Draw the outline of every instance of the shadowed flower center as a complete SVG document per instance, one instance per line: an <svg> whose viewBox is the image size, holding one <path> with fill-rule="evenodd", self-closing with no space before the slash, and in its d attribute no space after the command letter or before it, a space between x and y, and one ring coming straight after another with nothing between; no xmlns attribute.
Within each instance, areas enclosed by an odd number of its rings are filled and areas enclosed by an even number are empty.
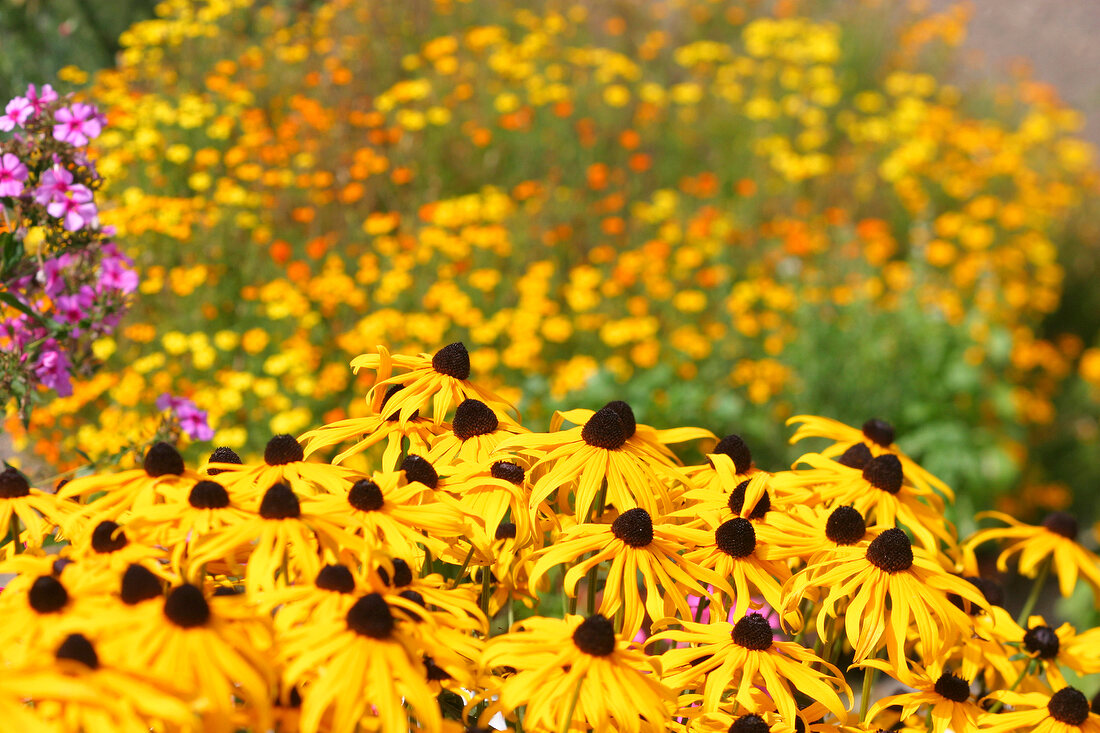
<svg viewBox="0 0 1100 733"><path fill-rule="evenodd" d="M33 582L28 594L28 603L36 613L42 614L59 612L67 603L69 599L67 591L60 581L50 576L41 576Z"/></svg>
<svg viewBox="0 0 1100 733"><path fill-rule="evenodd" d="M525 479L525 472L522 467L514 463L507 461L497 461L492 466L490 470L490 475L494 478L507 481L517 486L521 486Z"/></svg>
<svg viewBox="0 0 1100 733"><path fill-rule="evenodd" d="M863 443L857 443L848 448L837 460L843 465L859 470L863 470L872 459L872 455L869 448Z"/></svg>
<svg viewBox="0 0 1100 733"><path fill-rule="evenodd" d="M438 665L434 661L432 657L425 655L423 661L425 667L426 679L429 681L443 681L452 678L449 674Z"/></svg>
<svg viewBox="0 0 1100 733"><path fill-rule="evenodd" d="M1042 523L1045 528L1052 532L1068 539L1075 540L1078 534L1079 528L1077 520L1072 516L1065 512L1056 511L1048 514Z"/></svg>
<svg viewBox="0 0 1100 733"><path fill-rule="evenodd" d="M297 440L292 436L287 434L280 434L271 438L265 447L264 456L265 463L270 466L283 465L304 460L304 450Z"/></svg>
<svg viewBox="0 0 1100 733"><path fill-rule="evenodd" d="M262 518L270 520L279 520L300 517L301 512L299 500L295 493L286 484L276 483L267 490L262 499L259 512Z"/></svg>
<svg viewBox="0 0 1100 733"><path fill-rule="evenodd" d="M78 662L93 670L99 667L98 657L90 641L83 634L75 633L69 635L58 648L55 655L57 660L67 659Z"/></svg>
<svg viewBox="0 0 1100 733"><path fill-rule="evenodd" d="M403 598L424 608L427 607L426 601L423 595L417 591L409 589L399 593L399 597ZM413 615L413 620L417 620L420 618Z"/></svg>
<svg viewBox="0 0 1100 733"><path fill-rule="evenodd" d="M165 600L164 609L164 615L175 625L185 629L206 625L211 615L210 608L199 587L188 584L184 584L171 590Z"/></svg>
<svg viewBox="0 0 1100 733"><path fill-rule="evenodd" d="M351 572L345 565L327 565L321 569L316 578L315 585L321 589L341 593L351 593L355 587L355 582Z"/></svg>
<svg viewBox="0 0 1100 733"><path fill-rule="evenodd" d="M144 459L143 467L148 476L155 477L166 475L181 475L184 471L184 464L181 454L171 445L164 442L157 442L149 449Z"/></svg>
<svg viewBox="0 0 1100 733"><path fill-rule="evenodd" d="M384 504L384 497L380 488L374 481L367 479L360 479L354 483L347 497L349 504L357 510L367 512L380 510Z"/></svg>
<svg viewBox="0 0 1100 733"><path fill-rule="evenodd" d="M217 447L211 454L209 458L209 463L221 463L242 465L243 461L237 453L228 447ZM207 474L212 476L224 472L224 469L212 468L207 468Z"/></svg>
<svg viewBox="0 0 1100 733"><path fill-rule="evenodd" d="M94 551L101 554L112 553L125 548L129 541L119 525L109 519L98 524L92 532L91 544Z"/></svg>
<svg viewBox="0 0 1100 733"><path fill-rule="evenodd" d="M189 504L196 509L218 509L228 507L229 499L226 489L219 483L208 480L204 480L195 484L188 497Z"/></svg>
<svg viewBox="0 0 1100 733"><path fill-rule="evenodd" d="M508 539L514 539L517 535L517 528L515 524L510 522L501 522L498 526L495 532L495 540Z"/></svg>
<svg viewBox="0 0 1100 733"><path fill-rule="evenodd" d="M732 640L737 644L749 650L763 651L769 649L773 643L773 630L766 618L758 613L750 613L736 622L731 633Z"/></svg>
<svg viewBox="0 0 1100 733"><path fill-rule="evenodd" d="M770 727L764 719L758 715L754 714L748 714L740 717L731 724L727 733L769 733Z"/></svg>
<svg viewBox="0 0 1100 733"><path fill-rule="evenodd" d="M462 342L455 342L440 349L432 358L432 366L435 371L443 375L449 376L459 380L466 380L470 377L471 365L468 351Z"/></svg>
<svg viewBox="0 0 1100 733"><path fill-rule="evenodd" d="M1029 629L1024 635L1024 645L1027 651L1043 659L1051 659L1057 656L1060 649L1060 641L1054 629L1044 625L1039 625Z"/></svg>
<svg viewBox="0 0 1100 733"><path fill-rule="evenodd" d="M602 409L609 409L615 412L619 417L623 424L626 438L628 439L634 435L636 431L636 423L635 414L629 404L621 400L615 400L607 403Z"/></svg>
<svg viewBox="0 0 1100 733"><path fill-rule="evenodd" d="M385 406L393 396L404 388L404 385L394 384L387 389L382 401L380 409L383 415L385 413ZM385 417L387 422L396 422L399 418L400 414L400 410L396 410ZM419 410L415 410L410 416L410 419L415 419L419 417Z"/></svg>
<svg viewBox="0 0 1100 733"><path fill-rule="evenodd" d="M852 545L864 538L866 531L865 520L859 511L849 506L840 506L835 509L827 519L825 532L828 539L838 545Z"/></svg>
<svg viewBox="0 0 1100 733"><path fill-rule="evenodd" d="M903 471L900 460L894 454L884 454L873 458L866 464L862 471L863 478L876 488L894 495L901 489L903 481Z"/></svg>
<svg viewBox="0 0 1100 733"><path fill-rule="evenodd" d="M386 568L381 566L377 567L377 573L384 584L399 587L403 587L412 583L413 579L412 569L405 560L395 557L392 561L394 579L391 583L390 575Z"/></svg>
<svg viewBox="0 0 1100 733"><path fill-rule="evenodd" d="M646 509L636 508L624 512L614 520L611 527L613 535L631 547L646 547L653 541L653 526L651 518Z"/></svg>
<svg viewBox="0 0 1100 733"><path fill-rule="evenodd" d="M131 564L124 573L121 585L121 600L128 605L135 605L143 601L155 598L161 595L162 591L161 581L149 570L141 565Z"/></svg>
<svg viewBox="0 0 1100 733"><path fill-rule="evenodd" d="M733 461L737 474L745 474L752 466L752 456L751 451L740 436L735 434L731 434L722 438L711 453L726 455Z"/></svg>
<svg viewBox="0 0 1100 733"><path fill-rule="evenodd" d="M893 528L885 531L871 542L866 551L866 556L869 562L886 572L891 574L909 569L913 565L914 557L910 540L903 530L897 528Z"/></svg>
<svg viewBox="0 0 1100 733"><path fill-rule="evenodd" d="M464 441L476 436L490 434L498 428L499 422L493 410L484 403L475 399L466 399L457 408L452 424L452 429L457 438Z"/></svg>
<svg viewBox="0 0 1100 733"><path fill-rule="evenodd" d="M1068 725L1079 726L1087 720L1089 711L1089 703L1084 694L1072 687L1066 687L1053 694L1047 706L1050 715L1057 720Z"/></svg>
<svg viewBox="0 0 1100 733"><path fill-rule="evenodd" d="M576 647L586 654L599 657L608 656L615 651L616 639L612 622L601 614L595 614L582 621L575 630L572 637Z"/></svg>
<svg viewBox="0 0 1100 733"><path fill-rule="evenodd" d="M743 510L747 489L750 482L747 480L742 482L730 492L727 504L729 509L735 514L739 515ZM770 511L771 507L770 495L765 490L750 513L748 519L761 519Z"/></svg>
<svg viewBox="0 0 1100 733"><path fill-rule="evenodd" d="M407 482L418 482L432 489L436 489L439 479L438 474L430 462L420 456L414 454L410 454L405 457L398 470L404 471Z"/></svg>
<svg viewBox="0 0 1100 733"><path fill-rule="evenodd" d="M377 593L371 593L357 600L349 610L346 616L346 622L349 630L366 637L377 639L385 639L390 636L395 625L395 621L388 605L382 596Z"/></svg>
<svg viewBox="0 0 1100 733"><path fill-rule="evenodd" d="M895 428L888 422L877 418L873 418L868 420L863 424L862 429L863 435L869 440L883 447L888 447L895 441Z"/></svg>
<svg viewBox="0 0 1100 733"><path fill-rule="evenodd" d="M23 475L14 468L9 467L0 472L0 499L11 499L26 496L30 494L30 487L29 483Z"/></svg>
<svg viewBox="0 0 1100 733"><path fill-rule="evenodd" d="M628 438L625 425L617 413L609 408L602 408L591 416L582 429L581 435L584 442L590 446L612 450L620 449Z"/></svg>
<svg viewBox="0 0 1100 733"><path fill-rule="evenodd" d="M736 558L741 558L749 556L754 552L756 544L756 537L755 530L750 521L739 516L722 524L715 531L715 542L718 548L729 556Z"/></svg>
<svg viewBox="0 0 1100 733"><path fill-rule="evenodd" d="M953 674L945 672L939 677L934 686L935 692L945 698L952 701L961 703L969 699L970 694L970 690L968 682Z"/></svg>

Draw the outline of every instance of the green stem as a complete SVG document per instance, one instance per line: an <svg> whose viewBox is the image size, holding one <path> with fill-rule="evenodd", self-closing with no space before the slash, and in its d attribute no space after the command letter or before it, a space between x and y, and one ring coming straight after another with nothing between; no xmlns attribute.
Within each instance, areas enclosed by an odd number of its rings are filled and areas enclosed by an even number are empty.
<svg viewBox="0 0 1100 733"><path fill-rule="evenodd" d="M19 540L20 534L20 522L18 516L13 513L10 520L10 532L12 541L14 545L14 554L20 554L22 550L22 546Z"/></svg>
<svg viewBox="0 0 1100 733"><path fill-rule="evenodd" d="M425 553L421 570L420 575L421 578L425 577L431 573L432 557L430 550L425 547L423 552Z"/></svg>
<svg viewBox="0 0 1100 733"><path fill-rule="evenodd" d="M482 584L480 605L482 610L489 622L489 633L491 636L492 620L489 615L489 603L491 596L491 574L487 566L481 567L482 577Z"/></svg>
<svg viewBox="0 0 1100 733"><path fill-rule="evenodd" d="M869 666L865 668L863 684L861 692L860 714L859 721L865 721L870 702L870 691L874 684L878 669L874 667Z"/></svg>
<svg viewBox="0 0 1100 733"><path fill-rule="evenodd" d="M1035 605L1049 575L1052 563L1052 556L1048 556L1043 562L1023 608L1017 618L1016 623L1023 628Z"/></svg>
<svg viewBox="0 0 1100 733"><path fill-rule="evenodd" d="M574 688L565 714L560 722L559 733L567 733L571 729L572 717L576 707L579 698L581 686L584 680L584 676L578 676L576 684Z"/></svg>
<svg viewBox="0 0 1100 733"><path fill-rule="evenodd" d="M451 588L453 589L457 587L461 581L469 565L475 551L474 547L471 543L471 547L460 568L459 569L458 573L452 583Z"/></svg>
<svg viewBox="0 0 1100 733"><path fill-rule="evenodd" d="M587 615L592 616L595 612L595 603L596 587L598 579L599 563L590 569L587 574ZM605 478L596 497L596 503L594 507L595 517L595 521L600 521L604 513L604 506L606 499L606 495L607 483Z"/></svg>
<svg viewBox="0 0 1100 733"><path fill-rule="evenodd" d="M703 612L709 605L710 599L700 596L694 615L694 622L699 624Z"/></svg>
<svg viewBox="0 0 1100 733"><path fill-rule="evenodd" d="M1037 659L1032 658L1014 681L1007 691L1012 692L1017 688L1024 678L1031 674L1038 663ZM988 712L992 714L999 712L1004 706L1004 701L997 701L990 708Z"/></svg>

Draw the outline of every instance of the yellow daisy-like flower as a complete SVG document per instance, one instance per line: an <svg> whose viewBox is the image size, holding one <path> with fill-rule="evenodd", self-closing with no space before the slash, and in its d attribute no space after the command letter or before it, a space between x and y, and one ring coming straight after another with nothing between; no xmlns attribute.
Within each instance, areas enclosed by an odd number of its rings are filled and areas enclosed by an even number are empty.
<svg viewBox="0 0 1100 733"><path fill-rule="evenodd" d="M607 560L611 560L599 611L610 618L623 606L624 610L622 632L631 637L641 628L646 610L654 620L676 613L686 618L691 612L687 595L712 597L707 584L732 596L734 592L723 577L680 554L684 550L708 543L712 539L709 532L674 525L654 524L647 510L636 508L622 513L610 524L580 524L565 530L556 542L539 552L529 578L532 591L542 576L552 567L567 563L574 563L565 574L564 589L570 597L575 596L577 583L590 570ZM640 574L646 597L641 599L637 579ZM591 557L578 561L584 554L595 552Z"/></svg>
<svg viewBox="0 0 1100 733"><path fill-rule="evenodd" d="M65 556L79 561L79 572L83 581L89 584L114 584L124 571L132 564L140 564L158 573L167 553L160 547L129 539L123 526L111 520L106 519L101 521L91 530L78 535L73 544L66 549Z"/></svg>
<svg viewBox="0 0 1100 733"><path fill-rule="evenodd" d="M1028 618L1026 630L1013 625L1004 635L1001 640L1019 644L1028 657L1041 665L1051 686L1060 688L1066 686L1067 682L1059 667L1063 665L1079 675L1100 673L1100 656L1096 653L1100 644L1100 628L1092 628L1078 635L1073 626L1067 622L1055 629L1047 625L1042 616L1032 616Z"/></svg>
<svg viewBox="0 0 1100 733"><path fill-rule="evenodd" d="M264 462L257 465L237 464L211 461L207 468L208 473L215 471L218 479L238 503L242 505L260 496L276 483L287 484L298 496L309 496L317 494L341 494L347 491L348 482L363 477L358 471L340 466L305 461L304 450L295 437L285 434L273 436L265 447Z"/></svg>
<svg viewBox="0 0 1100 733"><path fill-rule="evenodd" d="M17 537L0 548L0 559L10 558L22 550L23 543L29 549L40 548L47 537L64 524L70 508L60 501L55 495L32 488L26 478L14 468L9 467L0 472L0 533L10 533L10 529L15 527Z"/></svg>
<svg viewBox="0 0 1100 733"><path fill-rule="evenodd" d="M937 666L926 671L917 667L915 674L909 674L905 667L896 672L894 667L883 660L867 660L862 665L875 667L900 676L905 685L916 689L910 692L885 697L875 702L868 711L867 721L873 721L880 712L891 706L901 706L901 719L907 720L923 707L928 706L927 717L931 722L931 733L944 733L949 730L955 733L977 733L979 720L985 713L971 694L970 681Z"/></svg>
<svg viewBox="0 0 1100 733"><path fill-rule="evenodd" d="M905 665L905 648L911 623L915 623L925 655L937 655L952 645L963 634L969 634L973 625L968 615L949 600L947 594L952 593L988 611L988 604L978 589L963 579L946 573L934 558L919 548L913 548L909 538L901 529L893 528L884 531L869 542L837 547L829 556L796 574L786 585L783 617L788 623L797 618L795 610L804 597L825 594L818 604L817 629L820 639L832 638L826 628L828 618L843 617L845 633L855 652L855 662L870 658L884 644L893 665ZM839 606L847 602L846 611Z"/></svg>
<svg viewBox="0 0 1100 733"><path fill-rule="evenodd" d="M441 433L432 439L430 451L426 457L431 463L446 464L472 463L479 466L492 460L491 456L499 444L509 436L525 434L530 431L515 424L500 421L492 408L477 399L465 399L456 409L450 430Z"/></svg>
<svg viewBox="0 0 1100 733"><path fill-rule="evenodd" d="M891 424L881 419L870 419L858 430L833 419L807 415L799 415L787 419L787 425L798 424L798 428L789 442L793 444L807 437L820 437L833 440L834 444L822 451L823 455L830 458L843 455L851 450L852 454L864 453L860 446L869 453L868 457L890 454L897 456L907 477L922 491L936 490L949 501L954 501L954 493L944 482L923 468L898 448L894 442L895 430Z"/></svg>
<svg viewBox="0 0 1100 733"><path fill-rule="evenodd" d="M785 720L794 721L799 711L793 695L797 689L843 720L846 707L838 692L851 698L851 691L839 669L823 660L796 642L775 641L773 630L765 617L758 613L750 613L733 624L721 621L706 624L669 620L680 625L682 630L669 629L655 635L647 642L672 641L679 645L660 655L665 671L662 677L664 683L674 689L702 688L702 712L718 712L725 691L735 690L734 700L752 711L754 688L763 687Z"/></svg>
<svg viewBox="0 0 1100 733"><path fill-rule="evenodd" d="M486 554L497 537L498 528L510 517L518 544L523 547L536 540L533 521L528 505L528 490L525 469L513 460L496 460L487 467L468 465L462 467L448 466L442 467L446 480L445 489L456 501L465 516L469 519L467 536L480 553Z"/></svg>
<svg viewBox="0 0 1100 733"><path fill-rule="evenodd" d="M966 547L971 550L982 543L995 539L1015 540L998 555L997 566L1002 572L1006 570L1008 561L1014 555L1019 554L1018 571L1028 577L1036 577L1045 562L1051 562L1057 575L1060 592L1065 598L1072 594L1080 575L1092 588L1095 602L1100 606L1100 558L1077 542L1079 528L1076 518L1064 512L1053 512L1046 517L1041 526L1027 525L1004 513L991 511L979 513L978 518L988 517L1004 521L1009 527L980 530L966 542Z"/></svg>
<svg viewBox="0 0 1100 733"><path fill-rule="evenodd" d="M378 354L365 354L352 359L351 366L355 373L364 368L376 370L376 381L366 396L374 412L380 412L387 390L393 385L401 385L403 389L392 395L386 403L387 413L398 412L398 422L405 423L416 413L431 407L431 418L436 425L442 424L451 408L468 398L475 398L502 411L516 412L512 405L493 393L469 381L471 367L468 352L462 342L455 342L439 350L435 355L421 354L414 357L390 354L382 345L377 347ZM394 367L401 370L399 374L391 376Z"/></svg>
<svg viewBox="0 0 1100 733"><path fill-rule="evenodd" d="M762 519L772 508L771 495L768 490L770 474L756 470L749 479L741 479L729 457L721 454L710 456L714 464L711 473L715 477L705 485L686 491L679 499L680 508L668 515L684 521L687 526L713 529L729 519L731 514L756 521Z"/></svg>
<svg viewBox="0 0 1100 733"><path fill-rule="evenodd" d="M985 714L980 722L982 733L1014 733L1025 730L1031 733L1100 733L1100 715L1090 712L1089 702L1083 693L1072 687L1064 687L1050 695L1042 692L1024 693L998 691L991 693L989 697L1012 707L1011 711Z"/></svg>
<svg viewBox="0 0 1100 733"><path fill-rule="evenodd" d="M493 693L499 696L482 712L480 724L484 725L497 712L511 714L521 707L525 708L524 727L530 730L613 730L634 733L665 731L674 694L658 677L656 660L638 650L626 634L616 635L611 621L599 614L586 618L568 615L563 620L535 617L520 621L510 633L489 639L482 657L482 665L487 668L510 668L514 670Z"/></svg>

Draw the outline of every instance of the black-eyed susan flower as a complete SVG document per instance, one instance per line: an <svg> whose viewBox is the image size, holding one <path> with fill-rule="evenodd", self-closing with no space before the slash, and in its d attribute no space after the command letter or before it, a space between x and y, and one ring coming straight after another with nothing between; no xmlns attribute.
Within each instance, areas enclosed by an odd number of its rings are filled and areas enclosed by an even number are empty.
<svg viewBox="0 0 1100 733"><path fill-rule="evenodd" d="M54 645L68 633L83 628L91 614L78 607L77 600L63 581L51 573L39 575L27 574L20 577L0 594L0 612L9 622L0 626L0 655L6 662L17 666L28 660L33 660L36 652L41 650L44 645Z"/></svg>
<svg viewBox="0 0 1100 733"><path fill-rule="evenodd" d="M21 551L24 545L29 549L40 548L44 540L64 524L71 507L58 499L55 495L32 488L24 475L12 467L6 467L0 474L0 533L8 531L12 540L0 548L0 559L9 558Z"/></svg>
<svg viewBox="0 0 1100 733"><path fill-rule="evenodd" d="M529 510L528 499L528 489L525 470L517 461L495 460L486 467L468 464L464 466L448 466L443 468L446 480L445 489L461 508L463 515L471 520L468 524L469 539L483 554L496 539L497 530L508 517L515 528L515 536L521 547L535 540L533 518Z"/></svg>
<svg viewBox="0 0 1100 733"><path fill-rule="evenodd" d="M1062 624L1056 629L1048 625L1043 617L1035 615L1028 618L1024 628L1011 624L1003 624L998 629L1001 641L1015 644L1044 671L1050 685L1056 688L1065 687L1067 682L1060 668L1064 666L1081 676L1100 672L1100 656L1096 653L1100 645L1100 628L1093 628L1078 634L1074 626L1067 622Z"/></svg>
<svg viewBox="0 0 1100 733"><path fill-rule="evenodd" d="M901 706L901 719L908 719L921 709L925 709L924 717L929 721L931 733L977 733L978 723L984 712L971 692L971 680L964 670L961 676L938 664L933 664L926 670L917 665L912 673L905 667L897 668L880 660L867 660L863 665L877 667L895 675L906 685L915 689L910 692L887 696L876 701L868 710L867 721L873 721L881 711L892 706Z"/></svg>
<svg viewBox="0 0 1100 733"><path fill-rule="evenodd" d="M1064 687L1051 694L1041 692L1023 693L1004 691L994 691L989 697L1010 706L1012 710L985 714L980 722L982 733L1014 733L1025 730L1031 733L1100 733L1100 715L1091 712L1089 702L1083 693L1072 687Z"/></svg>
<svg viewBox="0 0 1100 733"><path fill-rule="evenodd" d="M612 617L622 606L624 610L622 632L632 637L641 628L646 610L654 620L679 612L683 618L691 613L687 599L689 595L712 597L709 585L733 596L733 591L722 576L680 555L684 550L704 545L713 539L706 531L653 522L647 510L636 508L621 513L611 524L580 524L566 529L555 542L538 553L528 581L533 588L551 567L572 563L565 576L564 587L568 595L575 596L577 583L591 569L610 559L599 613ZM638 576L646 594L643 599L639 589ZM584 559L579 559L590 552L595 554Z"/></svg>
<svg viewBox="0 0 1100 733"><path fill-rule="evenodd" d="M497 711L512 715L518 708L524 708L524 728L534 730L614 730L634 733L664 731L675 694L659 680L656 661L638 650L626 634L616 635L611 621L601 614L584 619L579 616L567 616L562 620L538 617L522 620L510 633L489 639L482 657L484 668L506 668L512 671L494 692L499 696L482 712L480 724L484 725Z"/></svg>
<svg viewBox="0 0 1100 733"><path fill-rule="evenodd" d="M648 642L671 641L678 645L662 653L663 683L675 689L702 689L702 712L719 711L726 691L734 691L734 699L743 706L754 705L754 689L762 686L785 720L794 721L799 713L794 691L805 693L839 718L844 719L846 707L838 692L851 697L851 691L839 670L796 642L774 640L774 631L764 616L758 613L750 613L733 624L722 621L705 624L684 620L666 620L681 626L681 630L669 629L654 635Z"/></svg>
<svg viewBox="0 0 1100 733"><path fill-rule="evenodd" d="M465 400L458 405L451 423L451 429L433 437L427 458L431 463L450 464L472 463L479 466L492 461L491 456L501 442L509 436L528 433L529 431L514 423L501 421L495 411L482 401L470 398Z"/></svg>
<svg viewBox="0 0 1100 733"><path fill-rule="evenodd" d="M327 493L342 494L349 482L361 477L361 473L345 467L306 461L303 448L293 436L281 434L271 438L265 447L263 464L252 464L208 463L208 472L212 468L218 471L218 482L224 485L237 502L242 505L266 492L268 488L277 483L287 484L299 497Z"/></svg>

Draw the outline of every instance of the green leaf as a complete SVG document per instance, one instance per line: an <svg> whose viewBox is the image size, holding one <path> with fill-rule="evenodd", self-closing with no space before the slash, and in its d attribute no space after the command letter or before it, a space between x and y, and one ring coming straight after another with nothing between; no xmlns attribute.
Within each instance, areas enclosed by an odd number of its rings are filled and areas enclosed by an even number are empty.
<svg viewBox="0 0 1100 733"><path fill-rule="evenodd" d="M9 292L0 292L0 301L7 304L32 318L45 328L50 328L52 324L20 300Z"/></svg>
<svg viewBox="0 0 1100 733"><path fill-rule="evenodd" d="M25 251L22 239L17 238L13 232L4 232L0 234L0 277L6 276L8 272L13 271L16 266L22 259Z"/></svg>

